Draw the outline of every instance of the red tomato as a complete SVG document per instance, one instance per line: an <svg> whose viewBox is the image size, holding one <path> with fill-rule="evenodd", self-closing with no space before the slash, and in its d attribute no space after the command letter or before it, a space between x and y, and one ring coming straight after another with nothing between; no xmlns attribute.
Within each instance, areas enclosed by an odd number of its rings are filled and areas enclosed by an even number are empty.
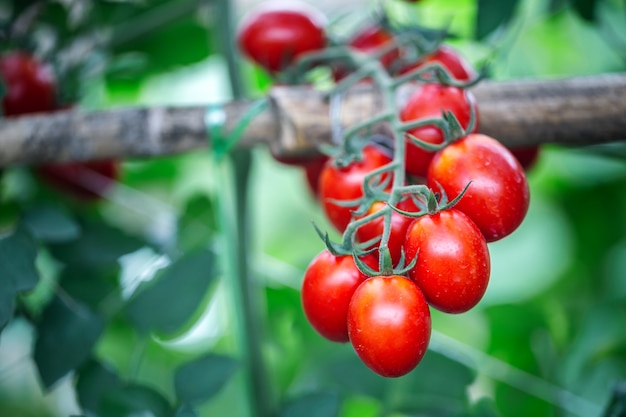
<svg viewBox="0 0 626 417"><path fill-rule="evenodd" d="M414 92L400 113L400 119L404 122L415 121L420 119L441 117L443 110L450 111L455 115L465 130L469 125L472 105L475 109L476 122L474 126L474 131L478 130L478 111L472 93L459 88L432 83L423 85ZM421 148L407 137L407 143L405 157L405 168L409 174L420 177L426 177L429 165L434 153ZM407 132L426 142L434 144L442 143L444 139L443 132L437 126L429 125L423 127L412 129Z"/></svg>
<svg viewBox="0 0 626 417"><path fill-rule="evenodd" d="M400 71L400 74L405 74L416 69L421 68L429 64L438 63L446 69L447 69L451 76L458 81L465 82L469 81L476 77L476 72L474 68L459 55L459 53L450 47L445 45L442 45L432 53L425 56L423 58L412 64L407 66Z"/></svg>
<svg viewBox="0 0 626 417"><path fill-rule="evenodd" d="M325 249L317 255L309 265L305 273L302 288L301 297L304 313L314 329L322 336L332 341L339 342L348 342L348 336L347 321L348 307L355 289L368 277L358 270L352 256L335 256ZM367 263L375 264L370 259Z"/></svg>
<svg viewBox="0 0 626 417"><path fill-rule="evenodd" d="M56 106L56 84L51 69L41 63L28 53L17 51L13 51L0 56L0 75L6 91L1 103L4 116L16 116L26 114L52 111Z"/></svg>
<svg viewBox="0 0 626 417"><path fill-rule="evenodd" d="M240 50L252 60L272 73L280 72L289 66L302 54L322 49L326 43L324 31L325 19L321 13L305 3L293 2L273 2L257 9L246 17L239 28L237 39Z"/></svg>
<svg viewBox="0 0 626 417"><path fill-rule="evenodd" d="M319 191L319 185L321 173L329 158L329 157L324 155L320 157L313 159L304 165L305 176L307 181L308 186L313 196L317 196Z"/></svg>
<svg viewBox="0 0 626 417"><path fill-rule="evenodd" d="M417 258L416 266L408 272L408 276L415 281L422 291L426 299L431 306L447 313L462 313L474 307L482 298L487 288L490 272L490 259L486 241L480 231L467 215L455 209L451 209L417 218L408 228L406 236L405 249L408 261Z"/></svg>
<svg viewBox="0 0 626 417"><path fill-rule="evenodd" d="M57 189L67 193L83 201L95 201L99 199L112 187L119 176L119 168L118 163L114 160L102 160L100 161L78 162L62 164L44 165L37 167L35 173L46 183Z"/></svg>
<svg viewBox="0 0 626 417"><path fill-rule="evenodd" d="M413 218L405 216L397 212L393 211L391 214L391 228L388 246L393 264L397 265L401 258L404 241L407 229L413 220ZM357 229L356 234L356 238L358 242L366 242L377 237L382 236L384 228L384 217L379 217L364 224ZM402 210L412 212L416 212L420 210L414 203L412 199L408 198L398 203L397 207ZM375 213L387 205L383 202L376 202L371 206L369 210L363 217ZM370 247L378 246L378 242Z"/></svg>
<svg viewBox="0 0 626 417"><path fill-rule="evenodd" d="M455 207L469 216L479 228L488 242L496 241L512 233L522 222L527 212L530 198L528 182L522 167L509 150L496 140L483 134L471 134L436 153L428 172L428 186L434 190L438 190L438 183L442 186L448 197L452 199L459 195L467 184L472 181L467 191Z"/></svg>
<svg viewBox="0 0 626 417"><path fill-rule="evenodd" d="M539 145L530 147L510 149L511 153L515 156L522 166L526 171L530 170L535 164L539 156L540 149Z"/></svg>
<svg viewBox="0 0 626 417"><path fill-rule="evenodd" d="M322 170L319 181L319 198L326 216L339 232L343 233L352 218L352 211L358 206L350 207L343 207L330 200L354 200L363 196L363 183L365 176L374 170L389 163L393 160L383 148L373 144L369 144L363 150L363 157L361 161L356 161L345 167L338 167L334 165L332 159L328 161Z"/></svg>
<svg viewBox="0 0 626 417"><path fill-rule="evenodd" d="M416 284L406 277L394 275L372 277L361 284L354 293L350 302L348 313L348 331L351 344L362 361L375 372L386 377L399 377L413 370L421 360L427 349L431 332L431 320L429 307L422 293Z"/></svg>

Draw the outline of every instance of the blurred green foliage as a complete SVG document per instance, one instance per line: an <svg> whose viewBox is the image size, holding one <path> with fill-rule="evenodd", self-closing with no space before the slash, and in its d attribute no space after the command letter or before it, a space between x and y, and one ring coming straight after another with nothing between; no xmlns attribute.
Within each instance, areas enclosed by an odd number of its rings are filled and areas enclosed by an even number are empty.
<svg viewBox="0 0 626 417"><path fill-rule="evenodd" d="M485 299L475 310L456 317L433 312L434 331L458 342L451 345L444 336L412 374L391 381L377 376L362 365L349 346L327 343L311 329L300 308L299 285L308 262L324 247L310 223L332 232L298 168L277 163L265 149L254 149L247 193L250 233L249 254L239 254L241 264L248 262L262 310L258 313L270 391L283 417L362 416L541 416L598 415L609 402L613 387L626 376L626 163L594 150L544 147L538 163L529 174L532 196L530 213L521 228L505 241L492 244L493 274ZM236 332L238 319L222 264L230 239L218 214L225 170L204 152L152 160L124 161L122 182L103 202L87 207L42 186L26 167L13 167L3 174L0 192L0 325L4 326L0 343L0 414L13 417L74 414L121 416L148 410L155 416L248 415L248 390ZM90 39L95 30L111 31L112 37L94 50L105 72L91 72L88 64L79 71L81 104L89 109L129 104L189 104L224 101L231 98L211 2L155 0L141 3L132 1L54 2L40 18L60 49L69 48L79 39ZM450 41L476 64L489 60L491 77L501 80L524 77L547 78L626 70L626 5L618 0L423 1L416 7L390 0L384 6L399 19L419 18L429 27L448 25L455 37ZM251 96L262 94L269 84L267 75L247 62L240 63ZM0 9L7 22L38 2L3 2ZM63 7L91 6L84 19L72 23ZM346 3L327 13L365 13L361 5ZM236 3L237 18L244 14L244 5Z"/></svg>

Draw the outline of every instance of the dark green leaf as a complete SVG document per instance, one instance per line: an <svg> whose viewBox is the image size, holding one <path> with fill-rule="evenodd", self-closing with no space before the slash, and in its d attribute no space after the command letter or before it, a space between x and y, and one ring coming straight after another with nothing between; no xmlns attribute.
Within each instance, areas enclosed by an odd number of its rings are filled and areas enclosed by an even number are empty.
<svg viewBox="0 0 626 417"><path fill-rule="evenodd" d="M175 417L198 417L197 413L191 408L186 405L184 405L180 407L179 408L174 416Z"/></svg>
<svg viewBox="0 0 626 417"><path fill-rule="evenodd" d="M37 337L34 350L34 359L44 386L48 389L63 376L83 363L90 355L93 347L103 330L104 322L102 318L96 315L83 305L70 299L71 306L55 297L42 313L42 318L37 327Z"/></svg>
<svg viewBox="0 0 626 417"><path fill-rule="evenodd" d="M90 360L81 367L78 372L78 378L76 384L76 393L78 402L83 409L89 411L96 412L99 408L102 397L108 392L120 387L120 381L117 375L111 370L107 368L101 363L94 360Z"/></svg>
<svg viewBox="0 0 626 417"><path fill-rule="evenodd" d="M184 252L200 247L205 246L211 237L212 233L216 230L214 209L212 202L206 195L196 195L188 201L179 222L178 228L179 232L178 241L178 245Z"/></svg>
<svg viewBox="0 0 626 417"><path fill-rule="evenodd" d="M209 399L217 393L226 383L238 367L237 361L230 357L210 354L187 363L179 367L175 373L174 382L175 389L178 400L182 403L197 404L201 403Z"/></svg>
<svg viewBox="0 0 626 417"><path fill-rule="evenodd" d="M35 266L35 261L37 254L37 246L31 235L26 229L20 227L12 234L0 239L0 278L9 280L12 284L15 292L19 292L32 290L36 285L39 280L39 275Z"/></svg>
<svg viewBox="0 0 626 417"><path fill-rule="evenodd" d="M136 294L130 301L126 309L129 317L141 331L156 330L166 332L173 332L185 323L196 310L205 296L209 286L216 275L214 255L211 251L203 250L188 254L163 270L154 280L145 284L138 289Z"/></svg>
<svg viewBox="0 0 626 417"><path fill-rule="evenodd" d="M50 244L48 247L53 256L65 263L70 264L88 266L108 266L116 264L119 258L124 255L137 250L146 245L146 243L140 239L129 235L118 229L99 221L92 220L81 223L82 232L79 238L70 242L64 243Z"/></svg>
<svg viewBox="0 0 626 417"><path fill-rule="evenodd" d="M304 395L289 402L284 406L280 414L281 417L332 417L338 415L340 404L339 396L335 393L323 393L319 392Z"/></svg>
<svg viewBox="0 0 626 417"><path fill-rule="evenodd" d="M9 279L8 275L2 274L0 272L0 329L4 328L11 319L15 308L15 298L16 294L13 282ZM0 265L0 271L2 268Z"/></svg>
<svg viewBox="0 0 626 417"><path fill-rule="evenodd" d="M595 21L596 15L596 6L597 0L570 0L573 8L581 18L589 22Z"/></svg>
<svg viewBox="0 0 626 417"><path fill-rule="evenodd" d="M476 21L476 39L482 39L491 33L500 26L504 25L510 21L515 12L518 0L500 1L502 0L478 0L478 7Z"/></svg>
<svg viewBox="0 0 626 417"><path fill-rule="evenodd" d="M130 384L118 387L106 393L102 399L98 414L99 416L114 417L129 417L132 415L142 415L142 413L150 413L155 417L170 417L172 413L172 407L164 397L160 393L149 387L135 384Z"/></svg>
<svg viewBox="0 0 626 417"><path fill-rule="evenodd" d="M426 354L415 370L404 377L407 381L404 386L410 387L410 390L397 390L396 395L397 410L409 413L414 412L421 412L432 416L449 415L457 415L468 407L467 387L475 380L475 373L464 365L432 350L428 350Z"/></svg>
<svg viewBox="0 0 626 417"><path fill-rule="evenodd" d="M66 213L53 207L47 206L37 206L37 207L27 211L24 215L23 221L32 234L38 239L49 242L65 242L77 238L80 233L80 228L76 222Z"/></svg>
<svg viewBox="0 0 626 417"><path fill-rule="evenodd" d="M494 403L492 399L488 398L481 398L471 407L471 411L469 415L473 417L498 417L501 415L497 411Z"/></svg>
<svg viewBox="0 0 626 417"><path fill-rule="evenodd" d="M102 302L109 299L118 300L122 297L119 294L119 286L115 281L119 268L92 268L81 266L70 265L63 270L59 278L59 284L66 292L71 297L85 304L94 311L98 311L102 306Z"/></svg>
<svg viewBox="0 0 626 417"><path fill-rule="evenodd" d="M375 398L384 398L388 385L388 380L376 374L366 367L350 348L350 351L335 358L324 366L324 370L328 375L329 382L337 385L343 390L347 392L361 394Z"/></svg>

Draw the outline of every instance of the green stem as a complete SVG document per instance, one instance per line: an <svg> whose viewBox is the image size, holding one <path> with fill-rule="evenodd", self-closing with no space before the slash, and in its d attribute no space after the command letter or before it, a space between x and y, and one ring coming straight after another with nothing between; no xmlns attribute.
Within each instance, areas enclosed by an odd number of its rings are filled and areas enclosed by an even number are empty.
<svg viewBox="0 0 626 417"><path fill-rule="evenodd" d="M220 218L225 237L228 241L226 260L227 267L230 272L227 276L234 307L236 311L238 344L244 367L248 415L252 417L268 417L272 415L273 403L270 381L262 353L264 321L260 304L261 296L261 288L253 281L249 265L250 242L247 211L247 194L251 161L251 154L248 150L234 151L230 156L233 172L227 162L222 160L222 183L229 183L228 179L232 177L233 183L230 187L230 198L225 198L229 191L225 186L219 196ZM233 98L240 98L245 94L234 37L234 25L231 4L228 0L216 0L217 27L219 43L218 49L226 59Z"/></svg>

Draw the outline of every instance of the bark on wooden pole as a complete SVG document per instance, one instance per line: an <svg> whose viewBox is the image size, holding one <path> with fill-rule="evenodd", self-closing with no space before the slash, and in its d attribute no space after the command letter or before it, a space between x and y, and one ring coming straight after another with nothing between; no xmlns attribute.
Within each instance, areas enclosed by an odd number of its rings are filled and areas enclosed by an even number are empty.
<svg viewBox="0 0 626 417"><path fill-rule="evenodd" d="M113 157L124 159L171 155L205 147L209 144L206 117L225 120L221 129L227 136L255 103L249 100L232 102L219 106L128 108L90 112L68 111L0 120L0 166L99 159ZM544 143L552 143L577 146L626 140L626 74L619 73L557 80L526 80L507 82L483 82L472 89L480 111L480 131L496 138L509 147L521 147ZM319 144L331 142L332 125L328 101L323 93L304 86L275 88L269 96L267 108L251 120L237 146L248 147L266 143L275 154L287 157L314 152ZM361 87L342 94L340 112L336 117L345 127L366 119L381 111L381 97L372 89ZM399 89L398 102L404 101L412 87Z"/></svg>

